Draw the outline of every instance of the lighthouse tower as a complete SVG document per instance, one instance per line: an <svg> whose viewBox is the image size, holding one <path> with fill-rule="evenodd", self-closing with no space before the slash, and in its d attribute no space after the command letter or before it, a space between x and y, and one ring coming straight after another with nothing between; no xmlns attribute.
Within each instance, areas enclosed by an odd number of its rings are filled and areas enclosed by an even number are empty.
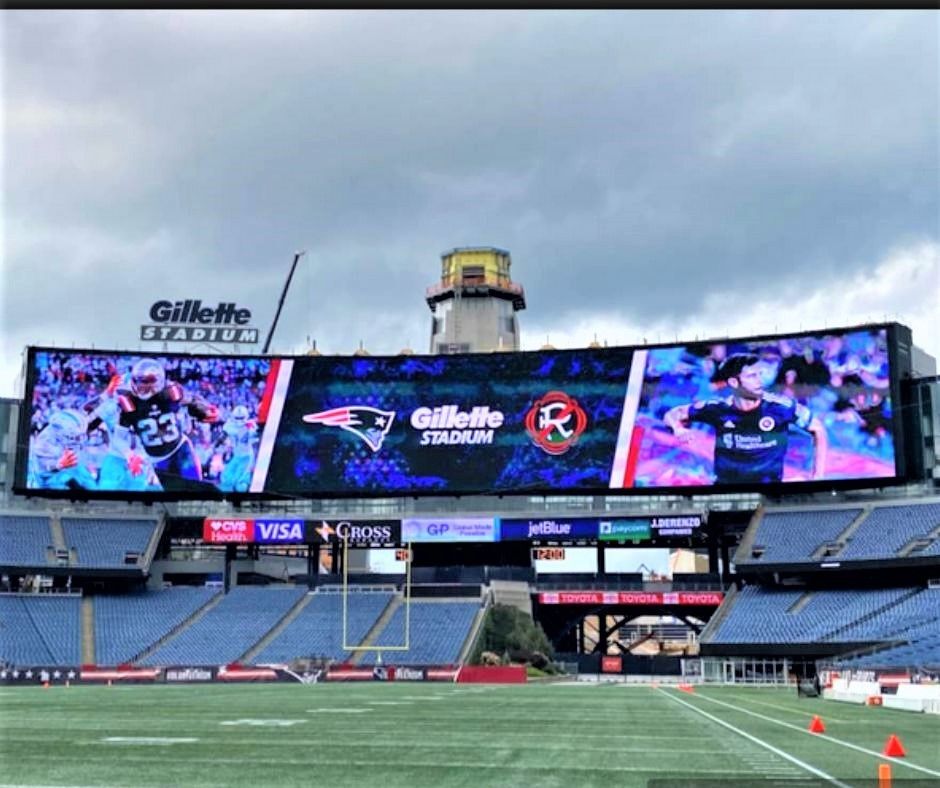
<svg viewBox="0 0 940 788"><path fill-rule="evenodd" d="M432 313L430 348L431 354L446 354L520 349L520 335L516 313L526 307L523 287L510 279L511 256L508 251L491 247L461 247L441 254L441 280L426 290L426 301Z"/></svg>

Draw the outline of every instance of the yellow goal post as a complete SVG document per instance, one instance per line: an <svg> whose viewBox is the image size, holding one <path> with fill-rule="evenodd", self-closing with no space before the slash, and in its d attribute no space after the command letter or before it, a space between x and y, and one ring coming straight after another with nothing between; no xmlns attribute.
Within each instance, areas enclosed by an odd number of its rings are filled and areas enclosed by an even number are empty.
<svg viewBox="0 0 940 788"><path fill-rule="evenodd" d="M413 554L412 546L410 542L405 545L407 555L405 561L406 566L404 596L403 602L405 609L404 644L385 646L365 646L348 643L348 619L349 589L348 576L349 572L348 551L348 533L342 535L343 549L342 624L342 647L345 652L362 652L375 651L378 655L378 661L381 662L381 652L385 651L400 652L410 650L410 616L412 564Z"/></svg>

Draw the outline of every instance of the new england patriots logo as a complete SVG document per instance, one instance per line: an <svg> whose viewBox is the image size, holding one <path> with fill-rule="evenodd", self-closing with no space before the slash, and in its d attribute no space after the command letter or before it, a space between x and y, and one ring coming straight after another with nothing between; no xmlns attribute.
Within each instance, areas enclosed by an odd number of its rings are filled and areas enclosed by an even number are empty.
<svg viewBox="0 0 940 788"><path fill-rule="evenodd" d="M305 415L301 418L305 423L320 424L327 426L338 427L354 434L368 445L373 453L379 450L393 423L396 413L365 406L347 406Z"/></svg>

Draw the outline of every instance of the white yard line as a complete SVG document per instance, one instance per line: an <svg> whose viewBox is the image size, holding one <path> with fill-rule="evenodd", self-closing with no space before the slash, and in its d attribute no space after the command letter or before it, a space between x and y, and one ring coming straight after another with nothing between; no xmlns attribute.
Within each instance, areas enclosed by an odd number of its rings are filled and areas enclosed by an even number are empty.
<svg viewBox="0 0 940 788"><path fill-rule="evenodd" d="M872 756L881 760L886 760L901 766L925 773L935 777L940 777L940 772L914 764L908 761L885 755L879 752L862 747L840 739L835 738L827 734L810 733L806 728L782 721L736 705L700 694L697 696L707 701L721 705L764 720L780 726L789 728L825 741L840 745Z"/></svg>
<svg viewBox="0 0 940 788"><path fill-rule="evenodd" d="M842 782L823 771L750 734L711 714L661 689L656 690L671 700L680 704L720 725L744 738L773 753L806 771L841 788L852 788L847 784Z"/></svg>

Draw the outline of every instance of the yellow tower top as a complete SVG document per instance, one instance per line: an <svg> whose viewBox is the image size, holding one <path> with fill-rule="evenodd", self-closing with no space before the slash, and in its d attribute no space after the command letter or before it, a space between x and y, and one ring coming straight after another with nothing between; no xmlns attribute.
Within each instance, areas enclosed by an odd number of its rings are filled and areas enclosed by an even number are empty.
<svg viewBox="0 0 940 788"><path fill-rule="evenodd" d="M457 291L472 295L489 295L512 301L514 309L518 311L525 308L525 297L522 285L512 282L510 274L511 258L509 251L493 247L458 247L441 254L441 283L427 288L426 299L433 312L437 302L453 296Z"/></svg>

